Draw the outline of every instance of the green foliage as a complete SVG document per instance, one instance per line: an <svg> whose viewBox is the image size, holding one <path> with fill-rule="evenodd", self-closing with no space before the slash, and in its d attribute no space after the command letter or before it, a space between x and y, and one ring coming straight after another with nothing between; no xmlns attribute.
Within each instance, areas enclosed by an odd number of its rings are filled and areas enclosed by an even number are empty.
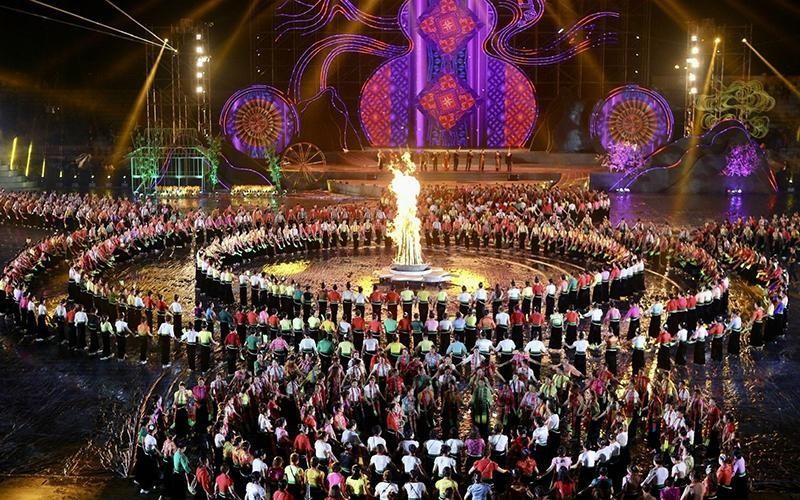
<svg viewBox="0 0 800 500"><path fill-rule="evenodd" d="M270 149L265 153L266 166L268 173L272 180L276 193L282 192L282 180L283 176L281 163L280 160L280 156L274 149Z"/></svg>
<svg viewBox="0 0 800 500"><path fill-rule="evenodd" d="M145 190L145 195L155 190L155 184L157 181L160 162L160 155L161 151L160 146L165 141L160 131L152 130L147 133L140 131L135 134L133 138L133 143L134 149L128 155L134 171L141 177L141 183Z"/></svg>
<svg viewBox="0 0 800 500"><path fill-rule="evenodd" d="M199 147L198 149L207 160L209 164L209 167L206 173L206 180L208 185L213 192L219 183L219 171L221 155L222 141L222 137L218 135L210 138L207 147Z"/></svg>

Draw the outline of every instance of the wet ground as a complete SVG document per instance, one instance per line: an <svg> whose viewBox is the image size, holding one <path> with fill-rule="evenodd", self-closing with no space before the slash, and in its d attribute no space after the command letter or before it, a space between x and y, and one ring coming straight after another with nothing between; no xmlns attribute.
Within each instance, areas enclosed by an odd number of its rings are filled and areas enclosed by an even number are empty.
<svg viewBox="0 0 800 500"><path fill-rule="evenodd" d="M132 496L133 485L111 479L122 471L131 440L121 431L130 425L129 417L136 414L144 394L152 388L163 393L180 372L180 364L163 375L153 362L147 366L98 360L51 344L37 344L4 335L0 344L0 410L0 478L0 497L5 498L95 498ZM794 458L800 454L800 388L795 380L800 371L800 338L791 334L760 351L744 353L740 359L729 358L720 365L710 363L701 368L690 368L684 376L700 383L737 416L754 484L758 489L786 492L800 491L800 466ZM793 206L791 200L742 199L740 205L727 198L708 198L640 197L630 195L615 197L612 212L615 220L623 217L659 221L668 213L670 223L695 224L707 219L748 214L762 215ZM478 280L490 283L558 274L561 268L572 270L575 264L547 259L521 260L508 252L476 258L469 254L458 255L442 250L425 250L429 261L454 272L455 282L473 286ZM158 292L177 291L188 300L194 293L190 247L134 259L105 274L108 279L137 281L142 289ZM301 280L322 275L329 282L366 283L372 279L370 270L388 265L392 256L379 250L362 250L357 254L321 254L271 263L270 271L299 272ZM27 228L3 226L0 242L0 261L6 261L25 245L26 238L38 239L45 233ZM63 268L37 281L51 298L64 292L67 279ZM648 279L651 293L673 285L666 279L651 274ZM746 301L752 289L734 279L734 300ZM255 260L241 266L254 271L262 269L268 262ZM790 332L797 332L800 322L797 315L790 315ZM671 273L669 278L680 284L684 280L680 273Z"/></svg>

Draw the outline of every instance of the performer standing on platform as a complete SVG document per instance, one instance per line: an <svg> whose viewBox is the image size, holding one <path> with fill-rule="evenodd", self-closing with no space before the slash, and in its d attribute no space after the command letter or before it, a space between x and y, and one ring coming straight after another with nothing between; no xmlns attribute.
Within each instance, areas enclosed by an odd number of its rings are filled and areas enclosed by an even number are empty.
<svg viewBox="0 0 800 500"><path fill-rule="evenodd" d="M510 149L507 150L505 161L506 159L506 162L507 172L511 173L512 169L512 154Z"/></svg>

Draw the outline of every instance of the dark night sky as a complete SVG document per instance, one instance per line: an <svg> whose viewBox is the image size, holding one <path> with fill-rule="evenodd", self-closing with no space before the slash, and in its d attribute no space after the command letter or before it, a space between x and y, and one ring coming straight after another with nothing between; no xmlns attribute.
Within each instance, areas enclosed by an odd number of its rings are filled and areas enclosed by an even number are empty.
<svg viewBox="0 0 800 500"><path fill-rule="evenodd" d="M89 32L6 10L0 10L0 43L3 49L0 59L0 90L37 88L68 89L92 89L130 92L141 87L145 74L143 45ZM798 52L800 33L796 26L800 20L800 1L790 0L656 0L655 4L652 35L651 75L671 74L673 65L685 58L685 22L690 18L713 18L719 23L737 25L754 24L754 44L782 71L788 74L800 74L800 59ZM148 26L167 26L202 9L199 20L215 23L212 29L212 47L215 100L223 99L234 89L250 83L249 38L247 23L237 36L233 35L234 27L241 22L251 0L116 0L118 5ZM51 3L144 36L144 32L103 0L46 0ZM54 17L59 15L25 0L0 0L0 5L32 11ZM214 52L229 42L231 48L223 58ZM266 5L276 5L275 0L261 0ZM754 73L762 73L764 69L754 65Z"/></svg>

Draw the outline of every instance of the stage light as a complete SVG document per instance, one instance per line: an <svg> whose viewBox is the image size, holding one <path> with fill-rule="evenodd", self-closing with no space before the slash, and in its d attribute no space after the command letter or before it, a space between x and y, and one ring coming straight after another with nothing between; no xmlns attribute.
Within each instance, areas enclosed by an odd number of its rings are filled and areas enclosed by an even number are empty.
<svg viewBox="0 0 800 500"><path fill-rule="evenodd" d="M696 87L691 87L689 91L690 94L692 95L696 95L697 93L698 92Z"/></svg>
<svg viewBox="0 0 800 500"><path fill-rule="evenodd" d="M560 34L564 32L564 28L561 28L558 30L558 34Z"/></svg>
<svg viewBox="0 0 800 500"><path fill-rule="evenodd" d="M196 61L196 66L198 67L202 67L204 63L204 61L202 57L198 57Z"/></svg>
<svg viewBox="0 0 800 500"><path fill-rule="evenodd" d="M196 74L196 77L199 79L203 77L203 73L202 71L198 71Z"/></svg>
<svg viewBox="0 0 800 500"><path fill-rule="evenodd" d="M127 117L123 127L119 134L111 156L111 163L114 163L123 157L123 151L126 145L127 141L136 125L137 118L138 118L147 98L148 93L153 83L166 46L166 40L160 50L152 66L149 71L145 81L140 89L135 102Z"/></svg>
<svg viewBox="0 0 800 500"><path fill-rule="evenodd" d="M198 40L198 41L202 39L202 35L199 33L197 33L196 36L196 40Z"/></svg>
<svg viewBox="0 0 800 500"><path fill-rule="evenodd" d="M720 42L722 41L720 37L716 37L714 41L715 45L716 44L722 43Z"/></svg>
<svg viewBox="0 0 800 500"><path fill-rule="evenodd" d="M692 35L691 37L691 41L693 42L697 42L698 40L698 36L696 35Z"/></svg>
<svg viewBox="0 0 800 500"><path fill-rule="evenodd" d="M59 172L59 177L60 179L63 178L63 169L60 169Z"/></svg>
<svg viewBox="0 0 800 500"><path fill-rule="evenodd" d="M693 73L689 73L688 78L688 79L690 82L694 82L696 79L696 75Z"/></svg>
<svg viewBox="0 0 800 500"><path fill-rule="evenodd" d="M691 52L694 56L695 55L699 54L699 48L695 46L696 47L692 47Z"/></svg>
<svg viewBox="0 0 800 500"><path fill-rule="evenodd" d="M675 70L679 70L680 69L680 65L676 64L674 67Z"/></svg>
<svg viewBox="0 0 800 500"><path fill-rule="evenodd" d="M203 93L204 90L202 86L197 86L196 89L196 93L200 94Z"/></svg>
<svg viewBox="0 0 800 500"><path fill-rule="evenodd" d="M25 171L26 178L29 174L30 164L32 152L32 147L33 143L31 142L30 141L27 155Z"/></svg>
<svg viewBox="0 0 800 500"><path fill-rule="evenodd" d="M741 42L746 44L747 43L748 43L747 39L745 38L744 37L741 41Z"/></svg>
<svg viewBox="0 0 800 500"><path fill-rule="evenodd" d="M43 157L42 161L41 172L41 178L44 178L45 176L46 162L46 158Z"/></svg>
<svg viewBox="0 0 800 500"><path fill-rule="evenodd" d="M10 170L14 170L14 164L16 153L18 137L15 137L12 142L12 144L10 160L9 167L10 165Z"/></svg>
<svg viewBox="0 0 800 500"><path fill-rule="evenodd" d="M196 53L199 54L203 54L203 47L198 45L196 48Z"/></svg>

